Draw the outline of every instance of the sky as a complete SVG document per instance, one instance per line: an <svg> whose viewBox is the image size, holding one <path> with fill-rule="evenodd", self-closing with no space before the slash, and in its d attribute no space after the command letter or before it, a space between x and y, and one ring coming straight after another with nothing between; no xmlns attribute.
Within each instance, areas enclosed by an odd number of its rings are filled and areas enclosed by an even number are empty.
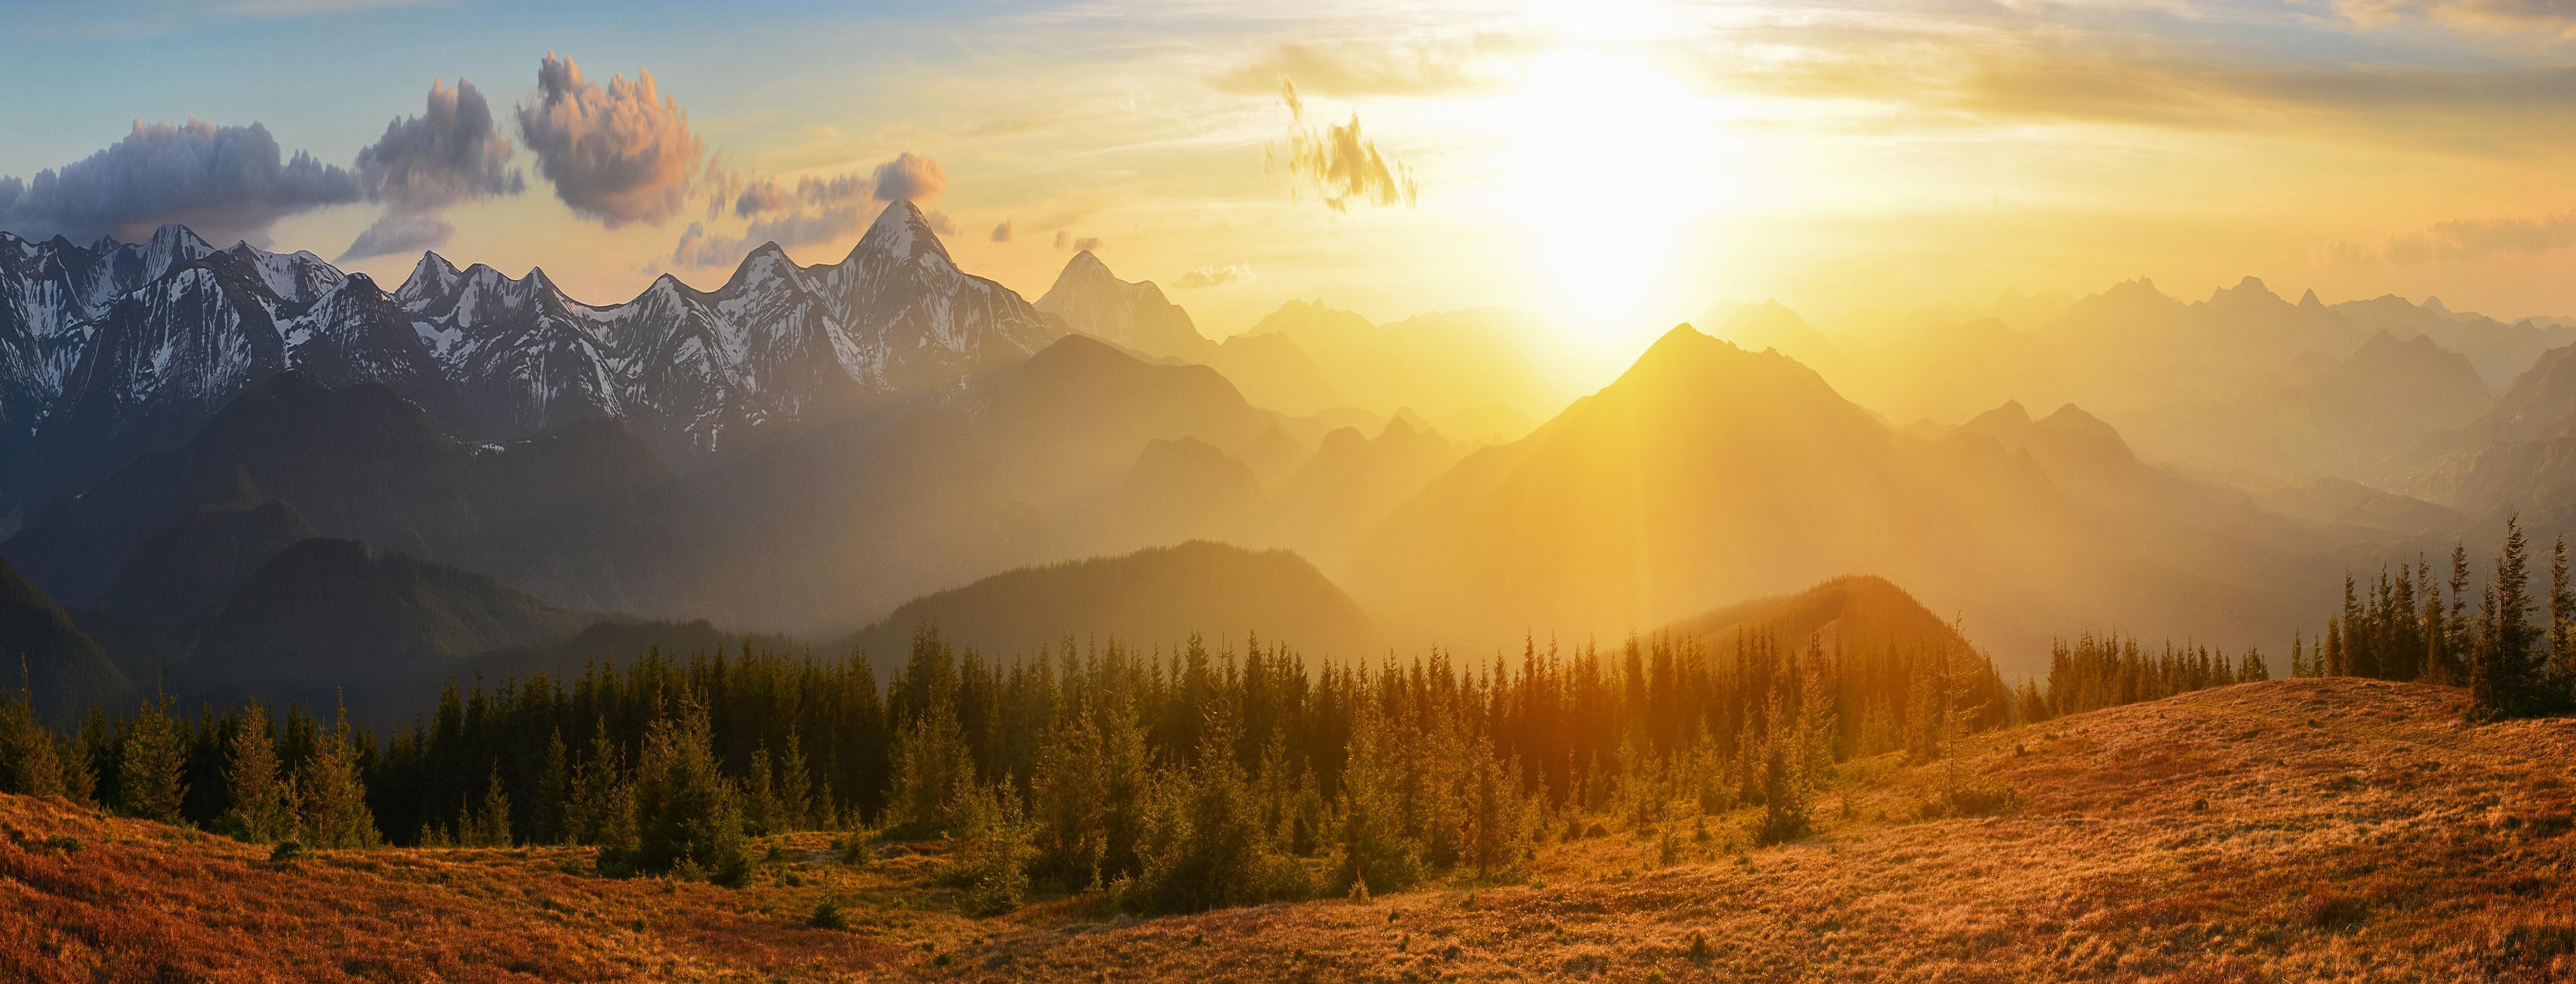
<svg viewBox="0 0 2576 984"><path fill-rule="evenodd" d="M2576 9L2561 0L2367 0L1855 3L1425 2L472 3L377 0L12 2L0 40L0 229L81 239L180 220L222 239L311 251L394 285L426 249L516 275L535 265L581 300L618 302L665 272L710 289L765 238L805 263L837 261L888 197L910 197L932 213L960 265L1036 298L1077 249L1090 247L1124 279L1154 279L1214 337L1243 331L1286 299L1316 299L1381 320L1483 304L1527 309L1611 359L1726 300L1778 299L1831 331L1894 324L1923 309L1975 305L2005 290L2089 292L2140 275L2189 300L2253 274L2290 297L2311 286L2329 301L2396 293L2498 316L2576 313Z"/></svg>

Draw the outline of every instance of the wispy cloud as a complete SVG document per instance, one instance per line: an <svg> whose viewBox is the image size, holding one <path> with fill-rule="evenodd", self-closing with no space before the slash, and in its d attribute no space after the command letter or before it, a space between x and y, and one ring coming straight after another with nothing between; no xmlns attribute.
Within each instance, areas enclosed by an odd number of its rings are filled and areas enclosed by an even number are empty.
<svg viewBox="0 0 2576 984"><path fill-rule="evenodd" d="M1265 155L1273 164L1283 164L1298 189L1315 192L1330 209L1343 212L1352 201L1386 206L1401 203L1411 206L1418 196L1418 183L1410 167L1384 153L1374 141L1363 134L1356 111L1345 124L1326 124L1319 128L1307 124L1304 103L1293 80L1280 79L1280 98L1292 116L1285 142L1266 149Z"/></svg>
<svg viewBox="0 0 2576 984"><path fill-rule="evenodd" d="M2430 262L2475 260L2503 254L2540 255L2576 246L2576 210L2561 214L2534 217L2451 220L2434 224L2421 231L2393 236L2374 246L2342 240L2331 241L2318 249L2318 260L2338 265L2410 265Z"/></svg>
<svg viewBox="0 0 2576 984"><path fill-rule="evenodd" d="M1242 264L1201 267L1187 271L1173 282L1176 289L1198 289L1252 281L1257 279L1252 268Z"/></svg>
<svg viewBox="0 0 2576 984"><path fill-rule="evenodd" d="M721 172L702 179L711 191L708 220L692 223L676 243L669 263L675 269L733 265L756 245L770 241L790 247L854 238L872 220L874 206L899 200L923 201L938 197L946 188L946 171L935 158L906 151L868 171L825 176L808 175L790 184L777 179ZM736 218L751 220L740 234L722 234L708 225L728 210ZM947 214L932 209L923 216L935 233L954 236L958 228Z"/></svg>
<svg viewBox="0 0 2576 984"><path fill-rule="evenodd" d="M1527 41L1496 35L1481 35L1469 43L1397 45L1372 42L1294 43L1276 45L1251 61L1211 79L1212 84L1226 92L1251 95L1275 92L1282 77L1297 78L1307 92L1346 97L1377 95L1422 96L1492 89L1509 81L1482 62L1530 47Z"/></svg>

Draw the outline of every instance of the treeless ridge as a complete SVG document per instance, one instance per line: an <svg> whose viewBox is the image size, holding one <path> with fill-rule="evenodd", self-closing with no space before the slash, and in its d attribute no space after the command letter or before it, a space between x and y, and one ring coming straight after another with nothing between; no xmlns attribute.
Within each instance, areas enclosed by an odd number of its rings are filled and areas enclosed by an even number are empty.
<svg viewBox="0 0 2576 984"><path fill-rule="evenodd" d="M825 835L801 835L743 891L562 875L572 849L345 852L272 866L261 849L23 798L0 799L0 972L29 979L876 979L1435 979L2364 981L2576 979L2575 720L2460 726L2463 690L2350 679L2296 679L2221 688L1981 735L1977 760L2020 793L2003 816L1916 820L1937 773L1885 757L1845 763L1818 836L1785 846L1751 847L1741 815L1681 828L1673 865L1658 838L1603 833L1543 849L1536 884L1270 906L1143 921L1096 919L1090 897L1042 903L991 921L961 918L935 879L936 847L850 868L829 861ZM847 902L851 931L805 929L802 919L826 893ZM57 835L82 839L78 852L45 845Z"/></svg>

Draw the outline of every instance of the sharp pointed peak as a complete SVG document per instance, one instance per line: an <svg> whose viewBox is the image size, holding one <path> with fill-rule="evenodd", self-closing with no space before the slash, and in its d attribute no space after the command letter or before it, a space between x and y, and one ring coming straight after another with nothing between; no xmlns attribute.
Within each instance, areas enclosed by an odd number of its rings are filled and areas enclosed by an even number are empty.
<svg viewBox="0 0 2576 984"><path fill-rule="evenodd" d="M946 261L948 254L922 211L909 200L898 199L887 204L853 248L851 256L883 254L906 259L928 252Z"/></svg>
<svg viewBox="0 0 2576 984"><path fill-rule="evenodd" d="M2298 305L2303 308L2320 308L2325 306L2313 288L2308 288L2303 294Z"/></svg>
<svg viewBox="0 0 2576 984"><path fill-rule="evenodd" d="M150 245L156 248L185 247L191 246L211 252L213 247L187 226L176 223L167 223L156 228L150 240Z"/></svg>

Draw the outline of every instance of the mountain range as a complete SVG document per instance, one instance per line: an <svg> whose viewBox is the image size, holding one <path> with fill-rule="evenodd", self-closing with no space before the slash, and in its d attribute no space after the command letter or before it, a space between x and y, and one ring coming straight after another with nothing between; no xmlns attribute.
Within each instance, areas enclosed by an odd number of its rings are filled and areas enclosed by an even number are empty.
<svg viewBox="0 0 2576 984"><path fill-rule="evenodd" d="M570 299L538 268L515 280L479 263L461 270L434 253L424 254L408 280L389 293L363 275L345 275L310 253L272 254L241 244L219 251L181 226L162 227L147 244L30 242L0 232L0 457L35 463L0 480L0 507L31 507L90 482L135 455L172 446L257 381L292 369L331 386L373 382L420 404L462 435L485 440L519 439L585 418L622 419L664 451L709 450L763 423L830 415L881 400L953 386L963 374L1020 360L1068 330L1007 289L959 270L916 206L895 201L840 262L800 268L772 243L753 251L722 287L701 293L666 275L626 303L597 307Z"/></svg>
<svg viewBox="0 0 2576 984"><path fill-rule="evenodd" d="M631 302L602 308L569 300L538 270L516 279L428 254L393 292L306 255L214 248L176 226L141 244L0 241L0 453L5 451L10 622L33 679L66 695L136 694L150 680L317 695L413 684L440 674L550 667L651 643L710 646L755 629L886 654L927 624L1000 656L1095 633L1147 644L1256 631L1320 656L1518 644L1529 632L1608 636L1665 626L1709 639L1753 625L1871 625L1909 591L2026 670L2051 637L2084 629L2160 630L2232 647L2286 639L2302 600L2352 568L2427 549L2513 510L2545 523L2575 522L2576 348L2541 349L2497 387L2489 374L2568 325L2493 324L2435 308L2288 302L2254 279L2186 304L2136 280L2084 298L2005 299L1990 316L1863 337L1826 336L1777 303L1719 310L1710 335L1681 325L1588 396L1543 324L1479 308L1380 324L1315 302L1290 302L1243 334L1212 341L1151 281L1122 281L1096 253L1078 252L1036 304L958 269L916 208L896 202L838 263L802 267L764 245L712 292L663 277ZM1727 606L1818 583L1828 595L1751 616Z"/></svg>

